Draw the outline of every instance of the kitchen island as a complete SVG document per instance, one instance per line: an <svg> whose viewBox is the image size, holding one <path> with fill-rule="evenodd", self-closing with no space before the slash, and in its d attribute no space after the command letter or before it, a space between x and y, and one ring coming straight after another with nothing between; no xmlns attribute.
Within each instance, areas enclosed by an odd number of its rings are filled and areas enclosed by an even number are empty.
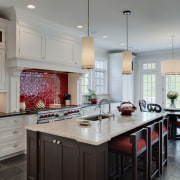
<svg viewBox="0 0 180 180"><path fill-rule="evenodd" d="M79 126L79 119L77 118L51 123L34 125L27 127L27 162L28 160L27 169L28 169L27 176L28 180L32 179L47 180L108 180L108 142L113 138L117 136L128 132L136 128L152 122L160 120L163 118L163 114L150 113L146 112L137 112L130 116L121 116L121 115L96 121L91 121L89 126Z"/></svg>

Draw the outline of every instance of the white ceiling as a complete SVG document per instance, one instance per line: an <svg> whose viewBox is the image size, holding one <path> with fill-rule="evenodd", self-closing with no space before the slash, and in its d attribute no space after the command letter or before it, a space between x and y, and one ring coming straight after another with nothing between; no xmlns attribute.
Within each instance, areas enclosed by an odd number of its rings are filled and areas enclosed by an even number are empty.
<svg viewBox="0 0 180 180"><path fill-rule="evenodd" d="M109 51L124 49L126 47L119 44L126 42L125 16L122 15L122 11L126 9L132 10L132 14L129 18L129 45L135 53L160 50L165 49L170 49L171 39L172 33L175 37L174 44L175 48L180 48L180 0L90 0L90 28L91 36L95 36L95 43ZM76 26L80 24L86 26L84 30L79 30L83 36L87 33L87 0L0 0L0 9L14 6L41 16L47 19L68 27L77 31ZM34 4L37 9L31 10L26 8L26 4ZM108 35L109 37L105 39L102 38L103 35Z"/></svg>

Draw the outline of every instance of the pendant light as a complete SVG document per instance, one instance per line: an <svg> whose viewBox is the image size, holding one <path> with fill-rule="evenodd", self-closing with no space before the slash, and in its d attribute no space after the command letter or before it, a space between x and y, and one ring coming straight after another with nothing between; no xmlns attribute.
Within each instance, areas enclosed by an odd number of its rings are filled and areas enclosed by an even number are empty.
<svg viewBox="0 0 180 180"><path fill-rule="evenodd" d="M174 36L172 36L172 59L163 61L161 63L161 74L164 75L180 75L180 59L176 59L175 61L174 56Z"/></svg>
<svg viewBox="0 0 180 180"><path fill-rule="evenodd" d="M93 37L90 37L89 34L89 0L88 1L88 35L87 37L83 37L82 40L82 69L94 69L94 41Z"/></svg>
<svg viewBox="0 0 180 180"><path fill-rule="evenodd" d="M127 47L126 51L123 52L123 56L122 67L122 74L131 74L132 72L132 52L130 51L128 51L128 17L131 13L132 12L128 10L124 10L126 11L123 11L123 15L126 15L126 27L127 43Z"/></svg>

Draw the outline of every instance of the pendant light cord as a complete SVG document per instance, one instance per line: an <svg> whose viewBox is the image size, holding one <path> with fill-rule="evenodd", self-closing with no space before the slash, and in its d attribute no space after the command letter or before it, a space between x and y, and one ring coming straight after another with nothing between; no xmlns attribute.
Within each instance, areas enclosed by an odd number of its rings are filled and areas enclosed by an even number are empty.
<svg viewBox="0 0 180 180"><path fill-rule="evenodd" d="M174 59L174 36L172 34L172 59Z"/></svg>
<svg viewBox="0 0 180 180"><path fill-rule="evenodd" d="M126 14L126 29L127 41L127 52L128 50L128 14Z"/></svg>
<svg viewBox="0 0 180 180"><path fill-rule="evenodd" d="M88 37L89 35L89 0L88 1Z"/></svg>

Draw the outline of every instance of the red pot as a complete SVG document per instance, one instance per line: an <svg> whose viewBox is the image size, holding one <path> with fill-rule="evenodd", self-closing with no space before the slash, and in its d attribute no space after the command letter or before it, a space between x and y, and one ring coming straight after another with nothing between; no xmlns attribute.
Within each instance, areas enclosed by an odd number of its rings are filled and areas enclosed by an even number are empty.
<svg viewBox="0 0 180 180"><path fill-rule="evenodd" d="M91 99L91 103L93 104L97 104L97 99Z"/></svg>

